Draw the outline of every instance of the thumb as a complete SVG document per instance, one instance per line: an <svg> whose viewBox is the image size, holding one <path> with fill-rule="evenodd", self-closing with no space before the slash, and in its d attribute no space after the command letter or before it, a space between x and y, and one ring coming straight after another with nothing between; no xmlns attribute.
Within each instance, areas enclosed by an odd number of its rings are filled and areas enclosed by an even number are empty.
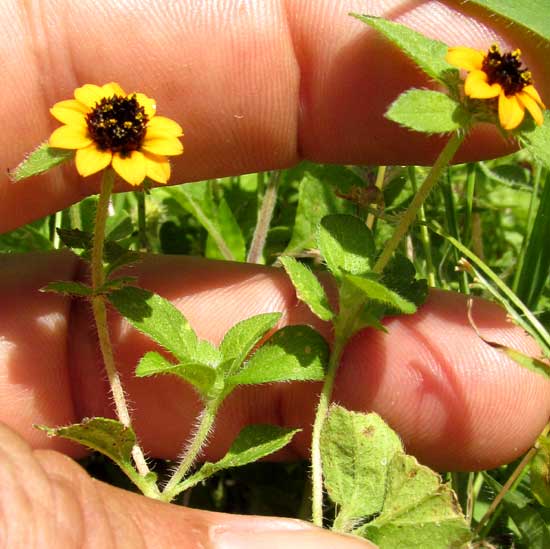
<svg viewBox="0 0 550 549"><path fill-rule="evenodd" d="M333 534L298 520L278 518L228 515L185 508L156 501L108 485L93 479L71 459L54 451L32 450L26 442L4 425L0 424L0 519L3 547L18 548L63 547L67 549L82 547L154 547L158 549L177 547L189 549L208 547L214 549L233 549L293 547L323 549L356 549L376 546L356 538Z"/></svg>

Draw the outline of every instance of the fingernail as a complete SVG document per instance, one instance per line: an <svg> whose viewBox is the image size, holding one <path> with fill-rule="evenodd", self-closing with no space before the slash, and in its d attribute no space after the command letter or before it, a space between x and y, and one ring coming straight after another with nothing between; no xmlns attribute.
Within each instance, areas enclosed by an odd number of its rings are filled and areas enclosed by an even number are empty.
<svg viewBox="0 0 550 549"><path fill-rule="evenodd" d="M217 532L211 541L215 549L277 549L286 548L315 549L364 549L377 547L370 543L357 537L335 534L316 528L294 531L280 531L248 532L227 530L223 532Z"/></svg>

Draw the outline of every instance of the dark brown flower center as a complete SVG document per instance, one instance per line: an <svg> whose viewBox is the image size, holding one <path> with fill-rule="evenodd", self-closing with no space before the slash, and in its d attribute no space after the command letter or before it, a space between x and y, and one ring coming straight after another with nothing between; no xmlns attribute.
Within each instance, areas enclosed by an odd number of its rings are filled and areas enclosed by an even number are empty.
<svg viewBox="0 0 550 549"><path fill-rule="evenodd" d="M510 96L519 92L527 85L532 84L532 77L530 72L525 68L521 68L522 64L520 58L521 53L519 49L502 54L497 45L492 45L483 61L482 69L487 75L489 84L498 83L504 91L505 95Z"/></svg>
<svg viewBox="0 0 550 549"><path fill-rule="evenodd" d="M89 133L99 149L117 152L126 157L133 151L139 149L145 136L148 119L143 108L138 102L135 96L124 97L115 95L114 96L102 99L86 117L86 121Z"/></svg>

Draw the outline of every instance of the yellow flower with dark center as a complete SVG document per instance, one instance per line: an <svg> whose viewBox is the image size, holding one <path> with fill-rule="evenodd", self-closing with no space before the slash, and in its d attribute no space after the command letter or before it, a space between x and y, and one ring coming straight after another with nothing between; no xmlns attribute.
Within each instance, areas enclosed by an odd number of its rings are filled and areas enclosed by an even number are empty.
<svg viewBox="0 0 550 549"><path fill-rule="evenodd" d="M110 165L120 177L132 185L140 185L147 177L159 183L166 183L170 177L170 165L167 156L180 155L184 150L179 138L183 135L182 127L174 121L162 116L156 116L156 104L154 100L141 93L126 94L118 84L113 82L100 86L87 84L74 90L74 99L58 102L50 110L51 114L65 125L58 128L51 134L49 141L51 147L76 150L75 161L78 173L83 176L89 176L106 168Z"/></svg>
<svg viewBox="0 0 550 549"><path fill-rule="evenodd" d="M464 85L464 93L469 97L475 99L487 99L498 98L498 115L501 126L507 130L511 130L520 125L524 118L525 110L529 112L537 125L543 125L543 110L546 108L533 84L532 74L526 68L522 68L520 57L521 53L519 49L503 54L495 43L486 53L467 47L450 47L446 56L447 62L468 72Z"/></svg>

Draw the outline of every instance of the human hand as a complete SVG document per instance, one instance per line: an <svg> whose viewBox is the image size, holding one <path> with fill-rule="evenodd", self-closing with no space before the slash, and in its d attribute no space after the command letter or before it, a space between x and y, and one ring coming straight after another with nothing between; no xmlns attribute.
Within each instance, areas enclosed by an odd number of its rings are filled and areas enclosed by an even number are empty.
<svg viewBox="0 0 550 549"><path fill-rule="evenodd" d="M8 167L16 164L23 152L49 135L52 123L44 106L68 96L77 83L119 80L128 89L139 88L156 97L164 113L185 125L187 155L175 161L175 182L289 166L301 155L320 161L378 163L430 161L438 151L439 142L407 133L382 120L384 109L405 87L424 84L421 76L393 48L345 14L350 10L386 14L449 43L484 47L495 39L488 29L464 17L445 25L451 10L433 2L409 8L403 3L325 2L297 9L275 2L207 10L205 2L181 3L179 16L163 5L132 10L112 5L108 14L93 9L96 3L63 4L59 12L77 11L47 28L53 32L47 56L37 13L20 14L25 26L3 28L3 57L12 59L15 74L1 92L8 115L0 141ZM278 547L287 542L290 546L343 547L362 542L332 535L293 521L220 515L163 505L93 481L63 454L80 457L82 450L33 430L32 423L56 425L78 421L82 416L113 415L86 306L51 295L38 295L36 290L51 280L78 277L75 257L63 253L4 258L1 273L0 349L4 358L0 385L1 419L27 443L5 428L0 434L2 491L0 508L5 516L7 546L137 546L145 540L155 540L155 546ZM483 344L467 324L463 297L435 291L417 316L390 320L388 336L364 331L350 343L340 371L335 399L352 409L375 409L401 434L408 450L426 463L442 469L485 469L513 459L530 445L546 421L550 406L547 384ZM284 311L286 323L309 322L328 333L295 300L294 291L282 272L250 265L224 264L223 271L202 260L177 257L153 257L138 267L140 284L176 301L201 337L217 341L234 322L260 312ZM163 379L138 380L129 373L150 343L115 319L112 328L118 363L135 410L133 423L150 455L175 458L199 407L191 392ZM307 429L279 458L306 457L316 389L311 383L239 390L226 402L205 458L219 458L241 427L251 422L279 423ZM0 229L5 230L65 206L98 188L92 177L82 185L68 170L14 185L1 180ZM479 301L473 310L478 326L490 338L531 354L538 352L522 332L508 324L499 308ZM507 145L489 130L477 133L463 152L471 158L503 153ZM548 76L536 70L537 56L527 37L512 37L536 75ZM29 22L41 68L33 67L30 57ZM544 97L550 82L536 81ZM44 78L50 58L51 79ZM55 510L43 505L55 500Z"/></svg>

